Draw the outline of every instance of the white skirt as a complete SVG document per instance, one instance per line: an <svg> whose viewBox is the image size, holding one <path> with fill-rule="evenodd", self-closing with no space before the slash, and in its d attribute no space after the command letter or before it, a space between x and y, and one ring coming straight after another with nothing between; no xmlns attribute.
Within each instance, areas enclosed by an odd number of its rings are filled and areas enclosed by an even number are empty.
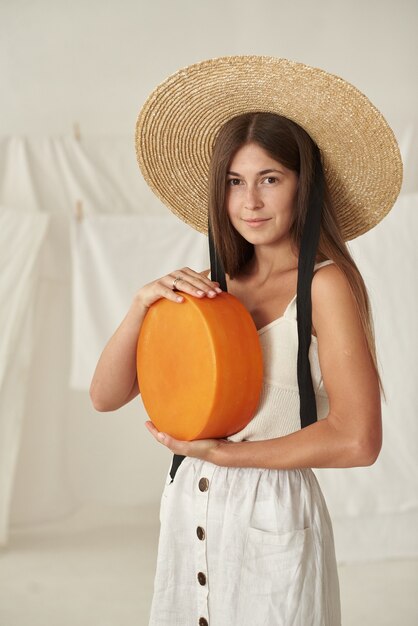
<svg viewBox="0 0 418 626"><path fill-rule="evenodd" d="M168 474L161 501L160 516L161 526L153 597L149 626L341 626L339 588L332 526L322 492L312 469L282 470L220 467L211 463L187 457L180 466L173 482Z"/></svg>

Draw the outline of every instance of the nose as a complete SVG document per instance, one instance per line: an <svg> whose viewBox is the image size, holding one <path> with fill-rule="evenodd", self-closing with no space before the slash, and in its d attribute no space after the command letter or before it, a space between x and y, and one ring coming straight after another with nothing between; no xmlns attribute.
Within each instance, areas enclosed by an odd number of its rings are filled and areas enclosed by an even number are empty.
<svg viewBox="0 0 418 626"><path fill-rule="evenodd" d="M256 187L248 184L247 188L244 203L244 208L251 210L255 210L262 207L263 205L260 195Z"/></svg>

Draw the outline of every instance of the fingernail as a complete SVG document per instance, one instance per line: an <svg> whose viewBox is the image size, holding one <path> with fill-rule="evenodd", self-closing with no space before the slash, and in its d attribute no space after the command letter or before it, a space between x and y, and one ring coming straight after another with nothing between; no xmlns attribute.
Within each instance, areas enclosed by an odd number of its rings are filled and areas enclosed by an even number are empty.
<svg viewBox="0 0 418 626"><path fill-rule="evenodd" d="M216 292L212 290L211 290L207 293L212 296L216 295Z"/></svg>
<svg viewBox="0 0 418 626"><path fill-rule="evenodd" d="M183 301L183 297L179 296L177 298L176 296L176 300L177 302L181 302Z"/></svg>
<svg viewBox="0 0 418 626"><path fill-rule="evenodd" d="M157 436L157 437L160 441L164 441L165 439L165 434L161 432L159 432Z"/></svg>
<svg viewBox="0 0 418 626"><path fill-rule="evenodd" d="M216 287L215 290L216 292L221 293L222 293L222 289L221 289L218 287Z"/></svg>
<svg viewBox="0 0 418 626"><path fill-rule="evenodd" d="M195 292L199 295L203 295L204 292L200 290L198 290Z"/></svg>

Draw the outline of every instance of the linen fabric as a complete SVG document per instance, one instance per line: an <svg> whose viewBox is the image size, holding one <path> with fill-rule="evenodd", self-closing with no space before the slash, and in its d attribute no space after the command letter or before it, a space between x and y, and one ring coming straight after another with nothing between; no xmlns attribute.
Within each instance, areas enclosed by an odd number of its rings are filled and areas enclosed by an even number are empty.
<svg viewBox="0 0 418 626"><path fill-rule="evenodd" d="M321 489L311 469L278 470L254 468L230 468L217 466L209 462L187 457L181 464L173 481L168 473L161 500L160 513L161 525L154 590L149 626L195 626L200 623L218 626L338 626L341 622L338 578L332 525ZM300 428L297 377L296 372L297 332L294 297L283 316L259 330L264 362L264 389L259 408L250 424L229 439L236 441L264 439L285 435ZM319 418L326 417L327 401L317 358L317 343L313 341L309 354L313 375ZM315 265L315 269L330 262Z"/></svg>
<svg viewBox="0 0 418 626"><path fill-rule="evenodd" d="M298 339L296 305L296 294L286 308L283 315L258 330L259 337L262 348L264 367L263 384L258 408L254 417L242 430L227 439L236 442L245 440L252 441L279 437L292 433L301 427L299 411L300 400L297 379L297 364L294 356L298 349ZM309 350L309 359L315 394L318 420L324 418L328 412L328 397L323 384L318 355L317 338L311 335L311 342ZM326 261L315 265L314 271L333 262ZM272 414L280 415L280 419L272 419Z"/></svg>
<svg viewBox="0 0 418 626"><path fill-rule="evenodd" d="M39 280L39 257L49 224L49 215L26 212L19 213L6 207L0 210L0 265L1 269L0 296L0 325L1 329L0 342L0 546L6 545L9 537L9 520L11 508L14 481L22 435L27 389L31 374L31 361L35 345L34 335L35 323L33 312Z"/></svg>

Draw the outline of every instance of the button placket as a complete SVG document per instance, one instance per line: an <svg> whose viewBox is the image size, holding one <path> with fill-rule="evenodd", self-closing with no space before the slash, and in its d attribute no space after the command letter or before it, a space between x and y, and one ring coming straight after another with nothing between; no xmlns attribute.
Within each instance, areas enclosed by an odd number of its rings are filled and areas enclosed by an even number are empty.
<svg viewBox="0 0 418 626"><path fill-rule="evenodd" d="M196 533L194 540L196 543L196 571L195 569L196 590L198 601L198 607L197 624L209 626L208 597L210 580L209 582L207 563L207 534L208 504L210 492L210 487L216 467L215 465L203 462L195 488L199 495L197 499L195 525Z"/></svg>

